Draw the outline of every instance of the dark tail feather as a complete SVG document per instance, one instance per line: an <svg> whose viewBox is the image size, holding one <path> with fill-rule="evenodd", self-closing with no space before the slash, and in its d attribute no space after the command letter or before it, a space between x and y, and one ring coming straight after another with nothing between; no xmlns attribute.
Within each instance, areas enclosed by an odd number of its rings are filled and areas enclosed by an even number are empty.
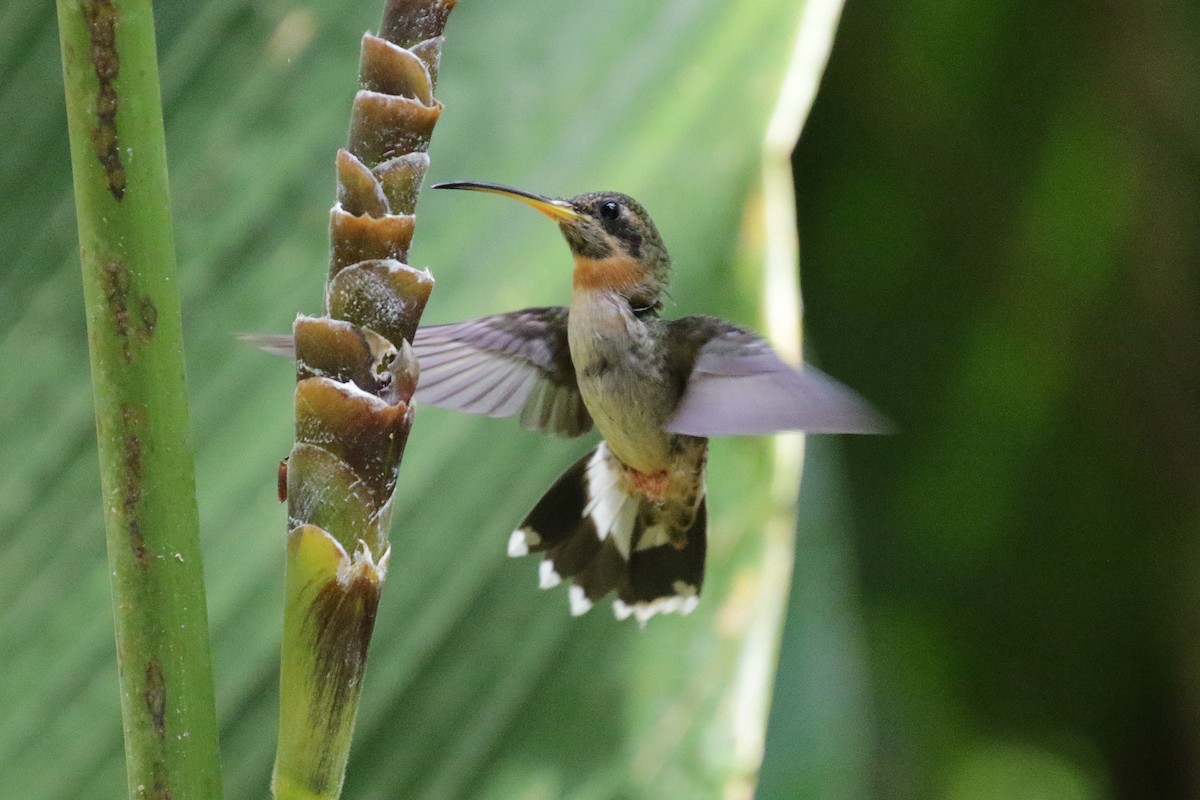
<svg viewBox="0 0 1200 800"><path fill-rule="evenodd" d="M701 498L692 524L688 531L685 545L680 549L668 543L643 550L634 549L629 566L630 579L625 591L618 591L619 599L614 602L614 612L620 620L632 615L642 624L657 613L689 613L697 606L703 582L706 552L706 498Z"/></svg>
<svg viewBox="0 0 1200 800"><path fill-rule="evenodd" d="M706 543L706 508L702 497L685 537L671 536L656 506L621 489L616 463L603 443L563 473L537 504L509 539L508 554L514 558L536 552L543 553L539 581L541 588L550 588L569 578L571 582L568 595L572 615L583 614L608 593L615 592L614 612L620 620L634 615L642 625L656 613L690 613L697 604L703 578ZM652 540L665 543L638 549L648 528L657 527ZM670 541L684 541L680 549Z"/></svg>
<svg viewBox="0 0 1200 800"><path fill-rule="evenodd" d="M534 552L541 552L560 544L573 536L579 529L584 521L583 516L587 501L584 477L587 463L593 456L593 451L577 462L563 473L543 496L517 529L511 535L508 546L508 556L519 557Z"/></svg>

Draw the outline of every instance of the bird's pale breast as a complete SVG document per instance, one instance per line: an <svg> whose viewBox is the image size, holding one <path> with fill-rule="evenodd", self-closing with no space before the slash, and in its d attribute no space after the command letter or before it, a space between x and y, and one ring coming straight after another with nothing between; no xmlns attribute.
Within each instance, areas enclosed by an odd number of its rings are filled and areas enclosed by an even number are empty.
<svg viewBox="0 0 1200 800"><path fill-rule="evenodd" d="M569 343L581 394L590 414L614 455L630 467L647 472L656 472L668 468L670 458L670 435L663 430L666 420L677 399L670 396L670 389L663 377L661 354L650 331L630 310L628 302L616 294L576 290L571 308L569 322Z"/></svg>

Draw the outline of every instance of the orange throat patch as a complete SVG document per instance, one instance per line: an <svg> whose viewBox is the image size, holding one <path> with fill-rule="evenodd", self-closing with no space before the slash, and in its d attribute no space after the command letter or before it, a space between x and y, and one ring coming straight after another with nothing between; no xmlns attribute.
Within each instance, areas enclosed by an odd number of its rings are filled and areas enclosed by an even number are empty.
<svg viewBox="0 0 1200 800"><path fill-rule="evenodd" d="M638 261L626 255L621 255L602 259L594 259L582 257L576 257L573 278L574 288L578 290L623 291L642 283L645 276L644 268Z"/></svg>

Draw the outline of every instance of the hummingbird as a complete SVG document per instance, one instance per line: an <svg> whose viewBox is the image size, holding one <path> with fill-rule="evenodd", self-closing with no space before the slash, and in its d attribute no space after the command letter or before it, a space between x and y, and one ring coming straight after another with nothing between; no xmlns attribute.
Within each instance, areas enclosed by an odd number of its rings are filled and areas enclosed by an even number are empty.
<svg viewBox="0 0 1200 800"><path fill-rule="evenodd" d="M567 582L570 614L580 616L611 593L617 619L636 618L642 625L659 613L687 614L696 608L704 580L707 515L705 479L709 437L801 430L813 433L880 433L887 424L858 394L810 366L793 370L760 335L707 314L665 320L662 299L670 278L671 257L646 209L629 195L602 190L559 199L491 183L454 180L432 188L488 192L519 200L556 221L574 260L570 306L532 308L417 329L413 343L420 370L414 401L492 417L517 417L525 428L562 437L577 437L595 427L602 438L593 450L563 472L509 537L507 552L512 557L540 554L539 584L544 590Z"/></svg>

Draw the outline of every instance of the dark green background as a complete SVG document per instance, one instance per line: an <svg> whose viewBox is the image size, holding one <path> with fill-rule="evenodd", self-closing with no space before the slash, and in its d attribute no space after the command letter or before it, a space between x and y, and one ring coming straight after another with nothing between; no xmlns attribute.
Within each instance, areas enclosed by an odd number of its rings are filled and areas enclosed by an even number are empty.
<svg viewBox="0 0 1200 800"><path fill-rule="evenodd" d="M1200 620L1200 233L1200 4L1184 2L887 2L850 0L824 84L795 157L808 342L830 368L889 410L902 432L888 441L844 441L853 552L871 697L870 787L877 797L1182 798L1200 794L1198 624ZM806 779L785 769L786 747L776 738L765 782L785 798ZM777 715L773 731L782 735L790 723Z"/></svg>

